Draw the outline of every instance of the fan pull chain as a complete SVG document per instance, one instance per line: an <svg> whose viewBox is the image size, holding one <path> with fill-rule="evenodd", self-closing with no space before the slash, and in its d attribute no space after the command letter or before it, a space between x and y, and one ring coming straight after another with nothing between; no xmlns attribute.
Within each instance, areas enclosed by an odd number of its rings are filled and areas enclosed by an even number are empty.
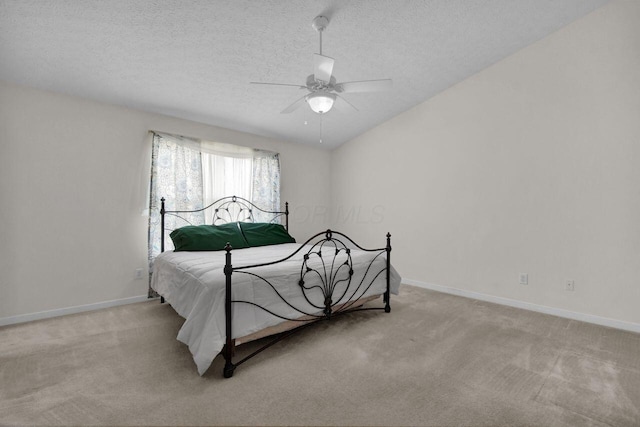
<svg viewBox="0 0 640 427"><path fill-rule="evenodd" d="M319 143L322 143L323 142L322 137L322 115L320 115L320 136Z"/></svg>

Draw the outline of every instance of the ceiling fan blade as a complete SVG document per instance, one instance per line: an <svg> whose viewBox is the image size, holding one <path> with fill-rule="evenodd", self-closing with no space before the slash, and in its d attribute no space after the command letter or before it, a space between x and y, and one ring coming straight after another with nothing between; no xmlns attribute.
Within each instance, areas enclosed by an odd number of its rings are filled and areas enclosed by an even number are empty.
<svg viewBox="0 0 640 427"><path fill-rule="evenodd" d="M250 84L265 85L266 85L287 86L300 88L305 89L306 89L306 86L299 85L293 84L286 84L276 83L256 82L250 82Z"/></svg>
<svg viewBox="0 0 640 427"><path fill-rule="evenodd" d="M280 114L287 114L292 112L299 108L305 101L306 95L305 95L294 102L286 108L280 112L282 113Z"/></svg>
<svg viewBox="0 0 640 427"><path fill-rule="evenodd" d="M343 97L336 95L336 96L340 101L335 104L336 108L343 111L347 110L348 111L360 111L354 105L349 102Z"/></svg>
<svg viewBox="0 0 640 427"><path fill-rule="evenodd" d="M384 91L390 89L392 86L392 79L381 79L379 80L374 80L358 81L339 83L335 85L336 92L343 93L351 93L374 92Z"/></svg>
<svg viewBox="0 0 640 427"><path fill-rule="evenodd" d="M314 54L314 75L316 80L321 80L328 83L330 81L334 64L334 59L329 57L317 54Z"/></svg>

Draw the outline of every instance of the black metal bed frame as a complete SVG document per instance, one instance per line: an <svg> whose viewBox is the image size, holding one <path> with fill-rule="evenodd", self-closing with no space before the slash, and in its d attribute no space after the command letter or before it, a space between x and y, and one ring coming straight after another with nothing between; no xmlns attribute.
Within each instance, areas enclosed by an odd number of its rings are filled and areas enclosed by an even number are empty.
<svg viewBox="0 0 640 427"><path fill-rule="evenodd" d="M224 378L230 378L238 366L285 338L317 322L356 311L381 310L390 313L390 258L391 248L390 233L386 233L386 247L377 249L367 249L360 246L352 239L343 233L329 229L312 236L295 251L284 258L264 263L232 267L232 248L228 243L225 247L225 325L226 341L222 351L225 362L223 372ZM233 359L236 345L232 333L232 307L234 303L250 304L286 321L300 322L301 325L280 333L272 340L235 363ZM165 209L165 199L161 198L161 251L164 251L165 215L174 215L184 219L178 214L185 213L200 212L219 204L215 209L212 222L253 222L253 209L274 215L272 222L284 215L286 228L288 231L288 203L285 204L285 211L265 211L244 198L233 196L229 196L218 200L204 208L191 211L171 211ZM295 307L284 298L271 282L250 270L257 268L277 264L288 260L297 254L306 250L300 270L300 278L297 284L307 303L318 311L306 312ZM301 317L291 318L277 314L251 301L237 300L232 299L232 277L233 273L252 275L271 288L280 299L291 308L300 313ZM350 244L362 251L376 253L367 267L363 279L352 288L353 271ZM375 280L385 272L386 289L383 295L383 307L363 307L358 302L370 288ZM373 277L367 278L375 260L382 255L386 255L385 268L373 273ZM314 304L310 299L308 292L321 292L324 299L323 305ZM306 286L305 279L306 275L317 275L322 285ZM323 260L322 251L331 251L333 258L330 266ZM314 268L308 264L315 257L321 261L322 268ZM335 288L342 283L347 284L341 295L334 295ZM336 264L338 256L346 259ZM231 214L231 210L236 210L236 215ZM162 295L160 303L165 303ZM343 301L350 290L351 294ZM231 205L236 208L230 210Z"/></svg>

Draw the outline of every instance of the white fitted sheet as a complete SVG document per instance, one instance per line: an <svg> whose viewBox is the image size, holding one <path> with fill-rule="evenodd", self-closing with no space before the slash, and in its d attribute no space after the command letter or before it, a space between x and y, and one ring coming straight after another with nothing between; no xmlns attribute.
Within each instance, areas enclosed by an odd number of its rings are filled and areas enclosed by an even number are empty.
<svg viewBox="0 0 640 427"><path fill-rule="evenodd" d="M225 343L225 251L205 252L178 252L168 251L159 255L154 262L151 286L171 304L178 314L186 319L178 334L178 340L188 345L200 375L204 374ZM377 257L370 269L366 270L376 253L351 249L352 264L354 272L349 290L340 301L347 282L338 283L333 293L334 303L341 303L367 296L380 294L386 291L386 273L376 274L386 267L386 259L384 254ZM299 287L300 274L304 255L309 250L305 248L292 258L281 263L247 270L269 280L288 303L306 313L317 314L318 310L306 301ZM268 284L254 276L236 271L232 274L232 299L237 300L251 301L280 315L293 319L303 315L282 301ZM242 337L285 321L250 304L234 303L232 307L232 338ZM232 250L232 264L234 268L283 259L301 246L293 243L253 248ZM401 278L392 266L390 274L391 293L397 294ZM306 293L314 305L323 306L324 298L318 289L314 289ZM317 274L307 274L304 279L306 288L323 284ZM328 270L336 252L328 248L321 253ZM309 264L321 271L322 261L317 257L311 257ZM334 272L347 257L343 251L334 267ZM354 296L352 290L365 278L359 291ZM348 268L341 268L339 275L344 278ZM373 281L367 292L362 292Z"/></svg>

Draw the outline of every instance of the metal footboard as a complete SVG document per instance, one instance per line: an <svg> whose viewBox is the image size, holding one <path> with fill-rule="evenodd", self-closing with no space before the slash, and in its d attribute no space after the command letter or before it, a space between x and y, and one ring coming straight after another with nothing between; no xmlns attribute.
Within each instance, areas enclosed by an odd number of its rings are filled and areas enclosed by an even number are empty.
<svg viewBox="0 0 640 427"><path fill-rule="evenodd" d="M339 231L327 230L313 236L298 249L284 258L265 263L235 267L232 263L232 247L227 244L224 272L226 276L225 299L225 320L226 342L222 352L225 360L223 374L225 378L230 378L238 366L290 335L316 322L355 311L370 310L383 310L390 313L390 271L391 235L387 233L386 247L377 249L366 249L360 246L349 237ZM285 321L300 322L300 326L280 334L274 339L239 361L234 362L235 342L233 335L232 304L250 304ZM284 297L270 281L254 272L258 268L284 262L303 252L303 261L300 267L300 276L297 284L302 295L313 311L305 310L295 306ZM269 286L276 296L301 316L287 317L274 312L251 301L233 299L233 274L245 274L252 275L265 286ZM366 293L381 274L385 274L386 289L383 295L383 307L361 307L356 304ZM351 255L351 245L362 251L374 253L361 280L357 283L353 283L354 272ZM382 256L386 257L384 267L377 271L371 271L376 260ZM319 277L320 284L310 285L305 279L309 276ZM322 296L322 304L317 303L311 294L320 292ZM323 257L323 253L328 251L332 256ZM339 284L344 289L338 292ZM327 257L331 262L325 262ZM316 258L316 264L311 263Z"/></svg>

